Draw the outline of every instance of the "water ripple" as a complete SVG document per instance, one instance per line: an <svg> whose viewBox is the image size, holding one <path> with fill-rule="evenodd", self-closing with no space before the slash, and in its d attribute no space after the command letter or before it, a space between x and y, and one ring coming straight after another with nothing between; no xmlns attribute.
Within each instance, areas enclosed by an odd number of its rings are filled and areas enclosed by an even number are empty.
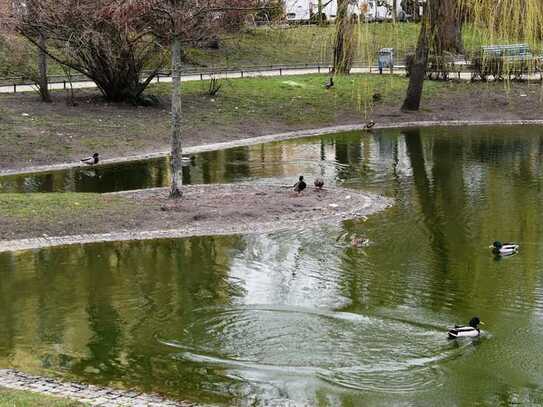
<svg viewBox="0 0 543 407"><path fill-rule="evenodd" d="M337 312L291 307L252 306L237 308L202 308L194 313L193 322L179 339L158 339L162 344L179 350L173 358L212 367L218 367L236 370L236 376L243 376L243 371L301 376L312 376L333 385L351 389L390 392L416 391L439 384L441 373L440 364L461 354L465 346L451 346L444 332L433 327L386 318L372 317L346 312Z"/></svg>

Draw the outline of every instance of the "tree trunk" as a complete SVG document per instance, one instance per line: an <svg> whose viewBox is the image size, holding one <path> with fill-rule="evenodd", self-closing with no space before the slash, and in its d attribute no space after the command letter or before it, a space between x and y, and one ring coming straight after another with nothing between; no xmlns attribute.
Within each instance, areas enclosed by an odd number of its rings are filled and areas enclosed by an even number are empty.
<svg viewBox="0 0 543 407"><path fill-rule="evenodd" d="M429 44L429 19L426 12L424 13L422 21L416 50L410 70L409 83L405 100L401 109L404 111L419 111L424 81L428 62Z"/></svg>
<svg viewBox="0 0 543 407"><path fill-rule="evenodd" d="M425 76L428 64L429 51L432 50L432 60L437 69L447 73L448 59L444 53L463 53L462 30L462 13L459 7L458 0L428 0L424 8L417 48L410 69L410 80L405 100L402 107L403 111L419 111Z"/></svg>
<svg viewBox="0 0 543 407"><path fill-rule="evenodd" d="M462 24L463 20L459 9L457 0L440 0L435 17L436 24L437 26L435 30L435 51L436 55L441 55L445 52L461 54L464 50L462 38Z"/></svg>
<svg viewBox="0 0 543 407"><path fill-rule="evenodd" d="M181 60L182 56L181 43L179 37L175 36L172 41L171 49L172 55L172 81L171 122L172 126L171 143L171 158L172 180L170 194L170 198L178 198L182 197L182 150L181 127L181 116L182 112L181 93Z"/></svg>
<svg viewBox="0 0 543 407"><path fill-rule="evenodd" d="M40 45L38 49L38 86L40 95L42 102L50 103L52 102L50 94L48 87L47 56L45 51L46 43L46 37L41 33L38 40Z"/></svg>
<svg viewBox="0 0 543 407"><path fill-rule="evenodd" d="M349 74L352 66L353 60L354 25L351 18L348 14L348 0L338 0L338 8L336 20L336 30L334 50L333 61L333 68L332 73L337 74Z"/></svg>
<svg viewBox="0 0 543 407"><path fill-rule="evenodd" d="M323 7L322 0L318 0L318 23L319 25L323 25Z"/></svg>
<svg viewBox="0 0 543 407"><path fill-rule="evenodd" d="M393 23L396 23L398 15L397 5L397 1L399 0L392 0L392 19Z"/></svg>

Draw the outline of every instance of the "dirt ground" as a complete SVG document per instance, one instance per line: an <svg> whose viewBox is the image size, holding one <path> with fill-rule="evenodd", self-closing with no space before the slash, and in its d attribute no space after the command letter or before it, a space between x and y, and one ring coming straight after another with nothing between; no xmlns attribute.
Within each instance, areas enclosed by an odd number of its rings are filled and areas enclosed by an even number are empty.
<svg viewBox="0 0 543 407"><path fill-rule="evenodd" d="M111 201L105 210L86 210L84 217L79 213L59 211L56 215L44 217L39 215L15 217L0 216L0 228L3 232L0 242L0 252L3 244L10 240L36 238L44 238L92 234L117 233L155 231L177 230L183 235L229 234L264 232L307 226L331 221L370 215L391 205L391 199L337 187L318 190L311 186L300 194L293 192L291 187L274 185L236 184L215 184L184 187L184 197L177 201L168 200L168 190L163 188L101 195L105 199Z"/></svg>
<svg viewBox="0 0 543 407"><path fill-rule="evenodd" d="M40 103L35 94L0 95L0 133L3 139L0 151L0 170L77 161L82 157L98 150L103 158L122 157L165 150L169 148L169 102L167 97L161 96L161 104L156 107L137 107L125 105L112 105L101 100L93 89L78 92L76 106L67 107L63 95L57 95L53 104ZM376 103L365 118L354 101L338 103L329 107L334 110L330 117L304 117L304 112L300 111L300 120L285 119L282 114L286 107L259 105L258 110L251 115L235 114L236 106L230 105L218 110L204 95L192 94L185 97L183 134L185 147L253 137L281 132L347 124L358 124L370 119L378 124L390 124L409 121L446 120L494 120L543 119L542 89L539 83L514 83L508 90L503 83L458 83L451 82L441 85L428 96L424 98L421 111L416 113L404 113L399 110L404 92L388 95L386 100ZM327 103L320 100L311 103Z"/></svg>

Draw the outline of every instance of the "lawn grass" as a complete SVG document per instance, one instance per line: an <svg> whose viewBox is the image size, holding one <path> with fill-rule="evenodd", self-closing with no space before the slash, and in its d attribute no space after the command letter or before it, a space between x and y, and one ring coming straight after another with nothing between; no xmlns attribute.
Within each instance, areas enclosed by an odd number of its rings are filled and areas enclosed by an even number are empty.
<svg viewBox="0 0 543 407"><path fill-rule="evenodd" d="M104 196L99 194L85 193L32 193L26 194L6 193L0 195L0 218L21 219L39 218L43 220L57 221L67 217L86 216L89 210L98 213L107 209L129 204L130 202L120 197Z"/></svg>
<svg viewBox="0 0 543 407"><path fill-rule="evenodd" d="M231 124L243 121L278 121L288 124L308 124L323 125L335 120L338 115L345 113L352 114L369 115L376 103L391 103L398 105L405 93L408 81L403 77L397 76L362 75L336 76L334 88L329 90L324 87L327 77L323 75L312 75L224 80L223 86L216 97L205 96L208 82L187 82L182 89L185 100L194 102L185 103L186 114L190 115L193 126L207 126L215 124ZM444 82L429 82L425 83L424 96L430 97L451 85ZM151 87L149 93L165 97L171 93L171 84L158 84ZM379 94L379 101L374 100L375 94Z"/></svg>
<svg viewBox="0 0 543 407"><path fill-rule="evenodd" d="M0 229L2 233L1 240L10 240L28 237L41 237L65 235L77 235L87 233L103 233L112 231L110 225L117 225L119 230L130 229L137 227L137 219L143 218L145 209L134 200L120 196L103 195L92 193L2 193L0 197Z"/></svg>
<svg viewBox="0 0 543 407"><path fill-rule="evenodd" d="M190 100L194 98L201 98L206 102L208 109L193 110L190 104L185 104L189 114L197 116L193 122L208 125L210 119L223 123L231 123L241 120L274 120L286 122L311 123L321 124L330 121L338 112L347 110L353 113L369 105L372 94L380 92L384 100L393 99L405 90L406 82L404 78L369 75L357 75L336 77L334 89L326 90L324 84L328 79L323 75L305 75L262 78L252 78L228 80L223 81L223 86L218 95L212 98L204 96L207 83L190 82L183 85L183 95ZM171 84L161 84L150 88L149 93L166 96L171 93Z"/></svg>
<svg viewBox="0 0 543 407"><path fill-rule="evenodd" d="M51 407L75 407L84 406L84 404L75 401L47 396L31 392L12 390L0 388L0 407L32 407L36 406Z"/></svg>
<svg viewBox="0 0 543 407"><path fill-rule="evenodd" d="M194 62L210 67L238 67L254 65L284 65L299 64L330 63L333 52L334 25L320 26L296 26L271 28L267 27L256 28L223 38L220 49L191 49L187 53ZM410 23L400 24L385 23L381 24L362 24L357 26L357 35L355 60L367 61L369 56L373 60L378 50L383 47L393 47L403 54L405 50L415 47L419 28L418 24Z"/></svg>

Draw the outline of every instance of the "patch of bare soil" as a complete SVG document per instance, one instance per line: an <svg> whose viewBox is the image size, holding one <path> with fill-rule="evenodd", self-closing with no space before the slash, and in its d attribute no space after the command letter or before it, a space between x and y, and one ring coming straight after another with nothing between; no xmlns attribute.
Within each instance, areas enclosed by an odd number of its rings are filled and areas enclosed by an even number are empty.
<svg viewBox="0 0 543 407"><path fill-rule="evenodd" d="M3 225L14 231L0 241L0 251L18 250L39 247L88 242L140 239L150 239L202 235L262 233L292 228L308 227L313 225L366 216L385 209L392 204L392 199L338 187L325 188L321 191L310 187L300 194L293 192L291 188L274 185L238 184L216 185L186 186L182 200L173 201L168 199L168 190L164 188L109 194L122 197L128 202L126 206L120 205L100 214L90 213L82 219L30 219L20 220L17 225ZM74 222L80 225L74 230ZM24 243L20 239L30 239Z"/></svg>

